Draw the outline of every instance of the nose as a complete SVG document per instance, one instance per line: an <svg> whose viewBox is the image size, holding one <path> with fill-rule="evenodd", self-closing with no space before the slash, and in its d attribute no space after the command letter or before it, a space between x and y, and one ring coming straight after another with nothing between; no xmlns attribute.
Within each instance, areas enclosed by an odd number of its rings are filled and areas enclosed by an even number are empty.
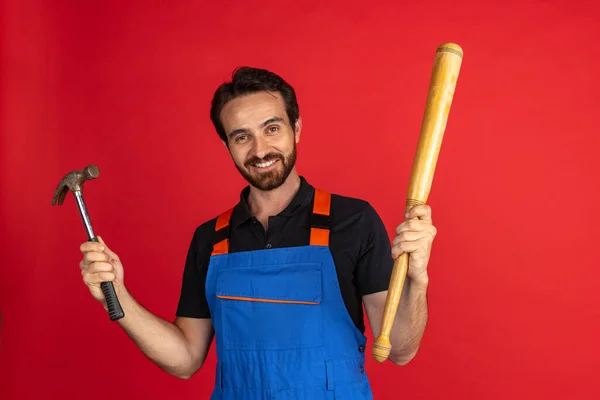
<svg viewBox="0 0 600 400"><path fill-rule="evenodd" d="M253 147L254 155L259 158L263 158L269 151L269 144L267 139L262 136L257 136Z"/></svg>

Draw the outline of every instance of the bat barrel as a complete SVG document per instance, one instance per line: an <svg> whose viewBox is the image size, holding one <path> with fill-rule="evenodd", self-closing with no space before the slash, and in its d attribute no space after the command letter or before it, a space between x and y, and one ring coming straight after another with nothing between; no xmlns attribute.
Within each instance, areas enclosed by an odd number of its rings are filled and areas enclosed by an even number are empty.
<svg viewBox="0 0 600 400"><path fill-rule="evenodd" d="M440 150L446 126L463 57L463 49L458 45L450 42L441 44L438 48L435 55L422 124L417 147L415 154L406 198L405 211L417 205L426 204L429 195ZM408 268L408 254L403 254L395 260L383 314L380 333L374 343L372 353L375 360L382 363L389 357L392 346L390 339L391 330L394 322Z"/></svg>
<svg viewBox="0 0 600 400"><path fill-rule="evenodd" d="M462 61L463 53L461 47L453 43L444 43L437 48L428 91L428 95L420 131L419 139L414 158L407 196L407 206L413 206L426 203L430 192L439 153L444 135Z"/></svg>

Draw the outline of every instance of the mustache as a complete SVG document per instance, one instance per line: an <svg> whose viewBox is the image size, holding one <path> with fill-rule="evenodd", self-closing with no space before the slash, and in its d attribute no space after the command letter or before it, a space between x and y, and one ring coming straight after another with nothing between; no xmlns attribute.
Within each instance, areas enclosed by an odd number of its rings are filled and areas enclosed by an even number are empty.
<svg viewBox="0 0 600 400"><path fill-rule="evenodd" d="M280 159L278 160L284 161L284 159L282 155L275 153L270 153L261 158L259 158L254 156L245 162L245 166L251 166L251 165L270 161Z"/></svg>

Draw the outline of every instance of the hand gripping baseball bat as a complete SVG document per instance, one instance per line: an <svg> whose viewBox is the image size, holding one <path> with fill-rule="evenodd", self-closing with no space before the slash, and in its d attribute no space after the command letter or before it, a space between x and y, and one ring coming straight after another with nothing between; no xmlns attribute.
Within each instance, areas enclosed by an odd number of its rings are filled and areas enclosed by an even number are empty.
<svg viewBox="0 0 600 400"><path fill-rule="evenodd" d="M425 204L429 195L436 165L456 85L463 57L463 51L459 45L452 43L443 43L438 47L435 55L423 120L409 183L405 208L405 212L417 205ZM376 361L383 362L388 358L391 351L390 334L400 300L408 266L408 256L405 252L395 260L386 299L380 333L373 345L372 353Z"/></svg>

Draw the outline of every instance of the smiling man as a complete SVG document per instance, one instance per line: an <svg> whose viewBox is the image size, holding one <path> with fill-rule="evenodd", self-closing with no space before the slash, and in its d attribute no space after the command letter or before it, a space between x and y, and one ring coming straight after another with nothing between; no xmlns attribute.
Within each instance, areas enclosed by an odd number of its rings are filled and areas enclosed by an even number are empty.
<svg viewBox="0 0 600 400"><path fill-rule="evenodd" d="M195 229L183 274L181 294L175 320L171 323L156 316L137 303L123 283L123 267L117 254L102 243L85 242L81 245L83 278L94 297L107 307L100 288L101 281L113 281L126 316L118 322L148 358L170 374L186 379L192 377L203 365L214 337L218 360L212 399L371 399L372 391L364 368L366 339L363 305L374 336L378 335L394 258L404 252L409 253L409 270L391 337L392 349L390 360L397 365L404 365L416 355L426 326L427 314L428 261L436 230L432 223L430 207L424 205L413 208L396 230L396 236L391 244L383 223L369 202L313 187L296 169L296 147L301 137L302 123L294 89L279 76L267 70L246 67L235 70L231 81L220 86L213 97L211 119L237 169L249 184L241 192L239 202Z"/></svg>

